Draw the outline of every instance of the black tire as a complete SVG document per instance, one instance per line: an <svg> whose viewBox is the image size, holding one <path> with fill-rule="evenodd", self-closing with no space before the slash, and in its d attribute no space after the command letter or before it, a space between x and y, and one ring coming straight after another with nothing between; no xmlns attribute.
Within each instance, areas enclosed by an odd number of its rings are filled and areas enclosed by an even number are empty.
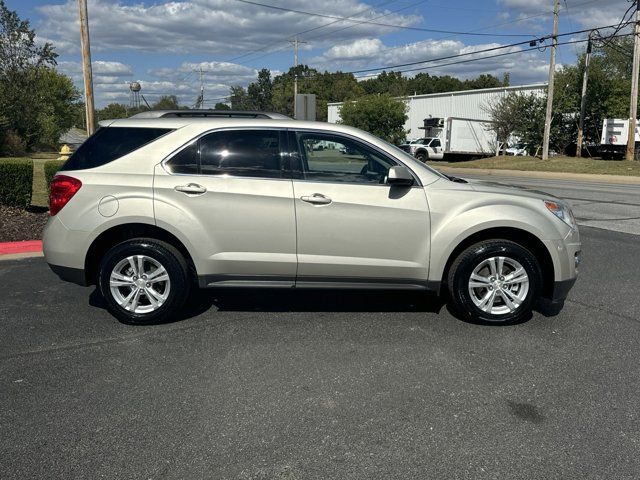
<svg viewBox="0 0 640 480"><path fill-rule="evenodd" d="M427 161L428 160L428 156L427 152L421 151L417 153L416 152L415 158L416 156L416 159L423 163Z"/></svg>
<svg viewBox="0 0 640 480"><path fill-rule="evenodd" d="M542 274L538 260L529 250L514 242L496 239L479 242L469 247L459 254L450 267L447 280L452 308L456 314L466 320L483 323L502 324L510 324L519 322L530 318L532 309L541 291L542 285ZM505 257L520 264L526 272L529 280L528 289L524 298L516 309L511 312L496 314L484 311L477 306L472 299L469 282L474 269L484 261L493 257ZM498 308L502 304L506 305L497 287L496 289Z"/></svg>
<svg viewBox="0 0 640 480"><path fill-rule="evenodd" d="M183 306L190 293L192 282L189 273L187 262L179 251L171 245L159 240L147 238L135 238L119 244L109 249L101 260L98 278L99 290L103 297L110 313L123 323L132 324L151 324L167 322L173 319ZM110 277L113 270L120 262L133 255L143 255L157 262L165 268L169 278L169 291L164 303L154 310L146 313L138 313L123 308L116 299L110 288ZM129 287L123 287L124 295Z"/></svg>

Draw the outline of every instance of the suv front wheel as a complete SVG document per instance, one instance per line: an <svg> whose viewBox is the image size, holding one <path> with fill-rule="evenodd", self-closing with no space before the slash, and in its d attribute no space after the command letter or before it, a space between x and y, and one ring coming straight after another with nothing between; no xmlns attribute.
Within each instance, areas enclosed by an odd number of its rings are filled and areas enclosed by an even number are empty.
<svg viewBox="0 0 640 480"><path fill-rule="evenodd" d="M542 277L540 266L535 256L525 248L518 244L507 240L488 240L470 246L457 257L451 266L448 277L449 291L455 312L469 320L494 323L516 323L527 318L541 289Z"/></svg>
<svg viewBox="0 0 640 480"><path fill-rule="evenodd" d="M142 324L159 323L170 320L183 305L189 294L190 284L187 265L185 260L178 250L169 244L155 239L137 238L116 245L105 254L100 265L99 276L99 288L109 311L122 322L132 324Z"/></svg>

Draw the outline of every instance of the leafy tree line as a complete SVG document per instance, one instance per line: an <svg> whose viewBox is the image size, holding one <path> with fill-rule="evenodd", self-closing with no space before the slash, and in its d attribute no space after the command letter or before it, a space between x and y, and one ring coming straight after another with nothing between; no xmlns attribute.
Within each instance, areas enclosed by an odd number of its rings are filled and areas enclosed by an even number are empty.
<svg viewBox="0 0 640 480"><path fill-rule="evenodd" d="M388 94L395 98L415 94L423 94L506 86L510 82L507 74L502 81L493 75L483 74L472 80L460 80L450 76L432 76L427 73L421 73L411 78L403 76L400 72L384 71L376 77L361 81L357 80L353 74L341 72L322 72L304 65L290 68L288 72L273 77L268 69L262 69L258 74L257 80L245 88L241 86L233 86L230 90L230 98L231 108L237 110L270 110L293 116L293 101L294 81L297 74L299 93L308 93L316 95L317 120L327 121L327 103L348 101L369 95Z"/></svg>
<svg viewBox="0 0 640 480"><path fill-rule="evenodd" d="M0 155L22 155L26 151L42 145L55 145L60 135L72 126L80 108L79 100L80 95L70 78L59 73L54 69L57 55L49 42L39 46L35 41L35 34L28 21L20 19L16 12L8 9L4 1L0 0Z"/></svg>

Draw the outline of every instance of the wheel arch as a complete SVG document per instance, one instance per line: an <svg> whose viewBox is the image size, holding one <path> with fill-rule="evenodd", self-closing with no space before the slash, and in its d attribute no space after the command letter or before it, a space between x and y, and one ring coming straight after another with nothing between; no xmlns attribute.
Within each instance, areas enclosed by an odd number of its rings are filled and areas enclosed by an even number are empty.
<svg viewBox="0 0 640 480"><path fill-rule="evenodd" d="M475 232L466 237L459 242L449 255L444 267L440 282L441 288L447 284L447 280L450 268L455 259L468 247L482 241L489 240L507 240L516 243L529 250L536 258L539 261L542 274L543 283L541 292L543 297L550 297L553 292L555 274L555 270L552 257L548 249L545 245L537 236L530 232L516 227L492 227Z"/></svg>
<svg viewBox="0 0 640 480"><path fill-rule="evenodd" d="M188 265L191 272L195 274L195 264L189 251L182 241L170 232L155 225L142 223L127 223L117 225L110 228L101 233L93 241L87 251L85 259L85 280L87 285L95 284L101 259L104 253L114 246L124 241L135 238L146 237L166 242L176 248L184 257Z"/></svg>

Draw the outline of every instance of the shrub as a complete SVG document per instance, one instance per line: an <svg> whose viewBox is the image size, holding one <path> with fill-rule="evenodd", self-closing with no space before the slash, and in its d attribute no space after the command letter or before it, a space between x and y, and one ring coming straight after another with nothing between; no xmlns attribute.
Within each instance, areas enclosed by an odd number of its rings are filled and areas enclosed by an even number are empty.
<svg viewBox="0 0 640 480"><path fill-rule="evenodd" d="M44 171L45 179L47 187L47 191L49 192L49 188L52 180L55 175L65 162L65 160L53 160L51 161L47 161L44 165Z"/></svg>
<svg viewBox="0 0 640 480"><path fill-rule="evenodd" d="M2 153L8 156L13 157L19 157L25 155L27 147L25 141L21 138L19 134L14 131L10 130L4 133L2 141L1 149Z"/></svg>
<svg viewBox="0 0 640 480"><path fill-rule="evenodd" d="M0 204L20 207L25 208L29 207L31 203L33 176L33 163L31 159L16 158L0 159Z"/></svg>

